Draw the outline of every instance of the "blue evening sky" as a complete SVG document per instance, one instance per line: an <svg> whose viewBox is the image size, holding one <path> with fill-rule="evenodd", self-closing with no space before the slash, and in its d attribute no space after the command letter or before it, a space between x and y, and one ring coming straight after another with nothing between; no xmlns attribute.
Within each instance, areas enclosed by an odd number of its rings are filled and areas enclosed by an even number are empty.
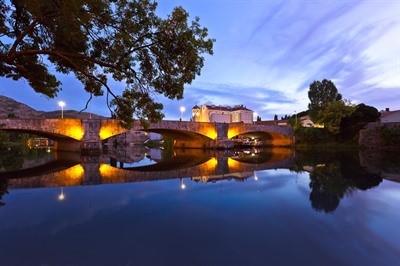
<svg viewBox="0 0 400 266"><path fill-rule="evenodd" d="M213 1L189 0L174 1L159 0L158 13L164 17L176 6L183 6L192 17L199 16L201 25L208 28L210 37L216 39L213 56L206 56L205 65L200 76L189 85L185 86L184 99L179 101L166 99L161 96L155 95L156 100L164 104L165 119L179 119L181 106L185 106L184 119L188 121L193 105L211 104L229 106L242 104L258 113L265 120L272 120L275 114L280 116L306 110L309 102L307 93L310 85L314 80L329 79L333 81L344 98L350 100L355 104L362 103L373 106L380 110L388 107L393 110L400 109L400 0L365 1L347 0L326 1L318 0L220 0ZM48 111L59 110L57 102L61 100L66 102L66 109L81 110L89 96L85 94L81 85L73 76L60 76L64 88L55 99L49 99L34 92L25 81L14 81L0 78L0 94L24 103L38 110ZM105 116L109 116L104 97L94 99L88 110ZM121 91L123 84L114 84L117 91Z"/></svg>

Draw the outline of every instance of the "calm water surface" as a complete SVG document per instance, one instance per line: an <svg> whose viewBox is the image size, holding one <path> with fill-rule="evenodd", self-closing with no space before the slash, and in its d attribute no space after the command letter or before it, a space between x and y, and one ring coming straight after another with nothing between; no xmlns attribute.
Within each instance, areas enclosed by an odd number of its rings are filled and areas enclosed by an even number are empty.
<svg viewBox="0 0 400 266"><path fill-rule="evenodd" d="M148 154L133 156L129 153L122 159L105 157L99 158L80 158L80 163L73 163L73 159L60 160L58 155L50 158L60 162L55 164L41 162L45 167L34 166L26 170L14 170L0 173L2 195L0 199L0 265L292 265L399 265L400 249L400 187L398 169L391 164L385 168L377 168L367 162L364 166L360 165L364 159L353 155L305 155L288 151L242 152L234 154L199 154L184 152L168 160L153 158Z"/></svg>

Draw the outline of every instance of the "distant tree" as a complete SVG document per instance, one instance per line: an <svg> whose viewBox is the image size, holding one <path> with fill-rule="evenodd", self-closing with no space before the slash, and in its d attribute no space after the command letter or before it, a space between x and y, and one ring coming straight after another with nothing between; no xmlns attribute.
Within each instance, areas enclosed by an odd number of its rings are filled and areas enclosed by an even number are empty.
<svg viewBox="0 0 400 266"><path fill-rule="evenodd" d="M259 116L257 116L257 121L261 121L261 117Z"/></svg>
<svg viewBox="0 0 400 266"><path fill-rule="evenodd" d="M53 99L62 88L61 83L52 72L67 74L73 73L82 84L89 97L85 109L93 96L100 96L107 92L107 104L113 117L121 119L123 126L130 127L134 119L157 121L162 119L162 104L155 102L153 98L155 94L161 94L171 99L179 99L183 97L184 84L190 84L201 71L204 63L204 54L213 54L213 39L208 39L208 29L200 26L198 16L189 24L189 14L181 7L176 7L168 17L163 19L156 15L157 3L147 0L70 0L66 1L44 0L13 0L0 2L0 76L16 80L25 79L34 90ZM110 78L127 86L120 96L116 91L121 85L109 81ZM110 102L109 95L114 99Z"/></svg>
<svg viewBox="0 0 400 266"><path fill-rule="evenodd" d="M274 121L277 121L278 119L278 117L275 113L274 117Z"/></svg>
<svg viewBox="0 0 400 266"><path fill-rule="evenodd" d="M308 106L310 114L313 120L318 120L318 112L322 110L328 103L342 100L342 95L338 91L336 87L332 81L324 79L322 82L318 81L314 81L314 82L310 84L308 95L310 102Z"/></svg>

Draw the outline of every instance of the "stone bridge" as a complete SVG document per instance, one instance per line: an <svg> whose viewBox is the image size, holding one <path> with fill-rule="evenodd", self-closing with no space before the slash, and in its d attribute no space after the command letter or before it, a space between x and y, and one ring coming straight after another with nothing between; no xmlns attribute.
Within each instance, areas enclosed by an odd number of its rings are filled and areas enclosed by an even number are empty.
<svg viewBox="0 0 400 266"><path fill-rule="evenodd" d="M150 123L145 129L139 121L135 121L131 131L144 131L157 133L174 139L174 147L181 148L228 148L232 147L232 138L239 135L243 135L263 139L265 145L274 146L287 146L293 143L292 127L288 126L273 126L239 123L212 123L185 121L169 121L165 120L158 123ZM78 151L85 152L92 151L101 153L101 142L109 138L129 131L120 126L118 120L108 119L18 119L10 118L8 119L0 119L0 130L15 131L35 134L39 136L47 137L55 141L55 150L62 151Z"/></svg>

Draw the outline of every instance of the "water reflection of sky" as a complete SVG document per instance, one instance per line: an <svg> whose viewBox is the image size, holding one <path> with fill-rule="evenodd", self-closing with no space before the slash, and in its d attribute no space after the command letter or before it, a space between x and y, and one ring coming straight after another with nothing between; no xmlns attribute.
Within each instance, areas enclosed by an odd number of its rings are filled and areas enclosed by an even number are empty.
<svg viewBox="0 0 400 266"><path fill-rule="evenodd" d="M149 265L335 265L396 265L400 249L399 211L400 197L400 187L398 183L384 180L379 186L365 191L357 190L342 199L334 213L317 212L310 207L309 173L297 173L286 170L263 170L242 182L234 180L203 184L184 177L185 189L181 189L181 179L163 181L75 187L64 187L65 200L57 200L62 188L11 190L4 198L6 205L0 208L1 264L8 265L34 264Z"/></svg>

